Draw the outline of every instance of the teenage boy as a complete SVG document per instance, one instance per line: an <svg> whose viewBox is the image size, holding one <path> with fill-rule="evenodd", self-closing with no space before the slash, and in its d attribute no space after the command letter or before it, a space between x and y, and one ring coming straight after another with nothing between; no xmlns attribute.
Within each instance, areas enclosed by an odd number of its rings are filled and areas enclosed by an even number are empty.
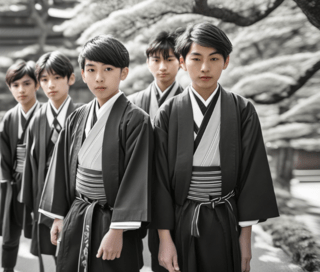
<svg viewBox="0 0 320 272"><path fill-rule="evenodd" d="M39 257L40 270L44 271L41 254L55 255L56 246L52 245L50 239L50 230L53 220L44 216L40 216L38 212L40 199L42 192L47 172L51 159L55 143L61 130L65 126L66 118L78 107L72 101L68 94L70 86L74 84L75 80L75 76L73 72L73 67L70 61L66 56L56 51L47 53L41 56L36 64L35 74L40 85L49 100L42 107L36 114L27 133L27 154L22 185L22 191L19 200L33 211L33 223L31 249L31 253Z"/></svg>
<svg viewBox="0 0 320 272"><path fill-rule="evenodd" d="M153 132L149 117L145 112L129 102L119 88L120 81L128 77L129 55L125 47L117 40L109 36L102 35L89 40L84 46L80 54L79 59L83 80L95 97L93 101L75 111L69 119L58 140L40 204L40 212L55 219L51 231L51 241L57 245L58 236L62 234L57 261L57 271L110 271L137 272L143 266L141 242L139 231L142 222L150 221L149 198L149 189L150 163L152 156Z"/></svg>
<svg viewBox="0 0 320 272"><path fill-rule="evenodd" d="M159 111L155 119L155 144L156 176L154 201L153 226L157 228L160 239L159 262L170 272L180 270L184 272L209 271L241 272L250 270L251 248L251 225L269 218L279 216L267 158L257 114L253 106L247 99L223 89L218 80L222 72L228 66L232 45L223 31L209 23L202 23L193 26L189 26L178 40L176 46L182 68L189 73L192 83L183 93L164 105Z"/></svg>
<svg viewBox="0 0 320 272"><path fill-rule="evenodd" d="M160 106L167 100L176 95L181 93L184 89L175 80L177 74L180 67L179 62L179 55L175 51L175 41L177 37L177 33L171 33L163 31L158 34L150 43L146 51L147 60L146 60L149 70L154 77L154 81L150 84L148 88L129 96L128 99L133 103L142 109L150 115L151 120L153 120Z"/></svg>
<svg viewBox="0 0 320 272"><path fill-rule="evenodd" d="M2 256L1 260L2 266L6 272L13 271L16 264L20 238L23 222L23 218L27 216L28 219L25 226L25 234L29 239L31 235L31 215L25 213L25 209L24 205L18 202L17 198L21 188L21 182L26 156L26 131L35 112L40 108L40 104L36 98L36 92L39 88L34 71L35 67L33 62L21 62L11 66L7 71L5 80L7 85L18 104L6 113L2 121L0 128L0 171L1 193L1 221L0 232L3 236L2 249Z"/></svg>

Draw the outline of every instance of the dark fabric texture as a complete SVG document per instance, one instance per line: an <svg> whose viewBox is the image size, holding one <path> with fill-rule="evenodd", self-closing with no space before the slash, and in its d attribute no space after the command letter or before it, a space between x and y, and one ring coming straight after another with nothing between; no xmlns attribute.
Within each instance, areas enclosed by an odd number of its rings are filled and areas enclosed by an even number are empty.
<svg viewBox="0 0 320 272"><path fill-rule="evenodd" d="M43 215L40 216L39 212L38 212L40 199L41 197L49 163L48 160L53 149L54 145L49 148L47 147L50 145L51 129L48 123L46 114L47 108L51 106L48 102L42 106L42 107L36 114L29 127L27 133L26 162L23 176L21 200L34 214L33 221L31 247L30 252L34 255L40 257L42 254L55 255L56 250L56 246L52 245L50 238L50 230L53 220ZM74 104L71 100L67 110L66 119L77 108L81 105L79 104ZM40 221L43 223L39 225Z"/></svg>
<svg viewBox="0 0 320 272"><path fill-rule="evenodd" d="M153 149L153 133L151 124L147 114L127 100L125 96L121 95L114 104L106 125L102 150L103 179L108 206L112 207L113 211L108 223L113 222L139 221L145 223L150 222L150 208L151 172L151 160ZM53 159L49 169L40 205L41 209L58 215L70 217L77 216L73 220L78 225L84 218L80 215L82 207L72 208L75 200L75 186L78 161L78 153L83 142L85 126L92 102L74 112L68 121L66 127L62 130L53 155ZM141 244L141 232L137 230L132 232L136 239L140 239L130 250L135 250L130 254L135 258L143 259L139 248L138 253L134 248ZM72 233L78 233L78 227L71 225L68 231L62 235L65 242ZM100 229L95 235L105 235L104 230ZM95 228L96 219L94 214L93 219L93 228ZM94 237L93 242L100 243L101 241L96 241ZM68 258L68 265L76 265L70 263Z"/></svg>
<svg viewBox="0 0 320 272"><path fill-rule="evenodd" d="M151 93L155 87L154 84L154 82L152 82L148 87L147 89L143 90L128 96L128 99L134 104L145 111L145 112L149 114L150 113L150 109ZM183 92L183 88L179 85L179 86L175 94L173 95L175 96ZM161 105L166 101L164 101L166 97L161 99L160 103ZM177 81L176 84L178 84Z"/></svg>
<svg viewBox="0 0 320 272"><path fill-rule="evenodd" d="M253 105L247 100L235 94L228 92L221 88L221 113L220 154L222 174L222 196L226 195L234 189L236 193L233 212L229 210L220 214L219 222L229 219L223 230L226 235L223 244L217 241L214 246L220 248L232 246L232 263L236 264L240 255L238 236L233 230L229 232L225 229L236 224L240 221L258 220L262 221L279 215L270 172L258 117ZM187 228L191 227L191 223L193 211L187 212L189 208L182 212L185 206L191 179L194 142L194 127L192 107L188 89L164 104L158 112L154 122L155 138L155 169L154 192L152 205L153 209L153 219L150 228L177 230L180 223ZM174 241L180 253L181 271L203 271L204 267L200 266L196 253L181 254L181 249L188 251L195 247L189 243L191 238L191 231L181 232L186 234L180 240L177 236ZM201 231L207 224L199 222L200 239L211 236L205 230ZM219 216L219 209L207 211ZM200 219L206 210L201 207ZM235 265L233 271L240 271L239 267ZM191 263L186 263L185 255ZM205 245L201 243L199 250ZM204 233L203 238L200 232ZM213 219L212 224L216 224ZM227 242L230 238L231 243ZM196 261L192 261L194 257Z"/></svg>

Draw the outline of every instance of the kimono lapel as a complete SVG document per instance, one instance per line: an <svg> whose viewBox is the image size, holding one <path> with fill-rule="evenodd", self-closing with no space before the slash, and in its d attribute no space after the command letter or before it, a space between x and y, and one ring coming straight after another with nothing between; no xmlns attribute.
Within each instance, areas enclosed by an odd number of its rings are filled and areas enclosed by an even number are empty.
<svg viewBox="0 0 320 272"><path fill-rule="evenodd" d="M70 115L75 109L74 103L73 102L71 98L70 97L70 101L66 114L65 122L63 123L66 123L66 121Z"/></svg>
<svg viewBox="0 0 320 272"><path fill-rule="evenodd" d="M194 138L193 115L191 101L188 90L179 96L177 101L178 107L178 128L177 151L177 158L175 168L176 182L176 186L175 190L176 194L175 197L178 204L182 205L187 196L191 179L192 169L193 154L194 144Z"/></svg>
<svg viewBox="0 0 320 272"><path fill-rule="evenodd" d="M74 143L71 139L72 135L68 135L68 140L71 141L66 144L68 144L68 148L70 152L69 155L69 161L68 161L70 168L70 189L71 199L73 199L73 196L75 191L76 181L76 177L78 161L78 154L83 142L83 138L85 133L85 129L90 110L95 100L93 100L82 109L84 110L81 111L77 120L78 122L77 126L73 133L76 133ZM69 145L73 142L73 146Z"/></svg>
<svg viewBox="0 0 320 272"><path fill-rule="evenodd" d="M157 92L156 88L155 83L152 83L150 86L150 91L149 93L150 97L149 110L148 112L150 116L150 119L153 120L159 108L158 101L155 92Z"/></svg>
<svg viewBox="0 0 320 272"><path fill-rule="evenodd" d="M220 151L220 155L222 174L222 195L228 194L235 186L237 181L239 157L240 142L239 127L239 123L237 115L237 107L234 99L232 93L225 91L221 86L221 123L220 146L219 144Z"/></svg>
<svg viewBox="0 0 320 272"><path fill-rule="evenodd" d="M145 112L149 113L150 107L151 96L152 86L153 83L152 82L144 92L145 93L142 97L141 102L141 107Z"/></svg>
<svg viewBox="0 0 320 272"><path fill-rule="evenodd" d="M112 207L114 206L116 197L120 182L119 173L119 165L120 161L119 157L120 141L120 127L122 118L125 111L128 105L128 99L122 94L115 102L112 108L108 119L106 125L104 135L102 150L102 166L103 164L102 172L105 190L108 202L108 204Z"/></svg>
<svg viewBox="0 0 320 272"><path fill-rule="evenodd" d="M13 163L15 161L16 153L16 149L18 141L18 137L19 123L20 119L19 118L20 111L19 104L15 106L13 115L12 116L12 124L10 130L10 135L11 153L11 159Z"/></svg>
<svg viewBox="0 0 320 272"><path fill-rule="evenodd" d="M48 103L47 103L43 105L43 106L40 110L40 115L39 136L39 159L38 182L43 183L45 179L46 159L47 133L47 116L46 112L47 112Z"/></svg>

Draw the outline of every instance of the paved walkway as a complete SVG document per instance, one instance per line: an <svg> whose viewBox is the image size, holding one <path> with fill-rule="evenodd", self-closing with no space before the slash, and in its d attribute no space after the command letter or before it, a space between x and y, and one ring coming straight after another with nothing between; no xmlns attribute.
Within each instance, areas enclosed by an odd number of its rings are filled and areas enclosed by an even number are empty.
<svg viewBox="0 0 320 272"><path fill-rule="evenodd" d="M265 232L263 230L259 225L253 226L252 248L253 258L251 262L251 272L304 272L296 265L292 264L289 257L280 249L272 246L271 236ZM39 271L37 258L29 253L30 240L21 237L21 243L20 245L18 261L15 272L35 272ZM55 272L55 267L54 262L51 256L44 256L45 268L45 272ZM146 266L140 271L144 272L150 272L150 257L147 250L145 252L145 262ZM2 237L0 237L0 243L2 243Z"/></svg>

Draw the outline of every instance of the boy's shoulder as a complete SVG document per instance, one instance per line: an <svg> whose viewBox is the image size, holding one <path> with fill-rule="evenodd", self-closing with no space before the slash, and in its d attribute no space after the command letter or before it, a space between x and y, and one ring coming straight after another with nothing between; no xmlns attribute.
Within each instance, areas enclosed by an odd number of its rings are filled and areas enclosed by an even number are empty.
<svg viewBox="0 0 320 272"><path fill-rule="evenodd" d="M144 120L145 118L149 118L149 115L142 109L138 106L132 101L127 98L128 100L128 105L126 110L126 114L127 118L134 118Z"/></svg>
<svg viewBox="0 0 320 272"><path fill-rule="evenodd" d="M133 103L136 104L142 101L145 96L149 96L150 92L150 84L147 88L140 91L134 93L127 96L127 99Z"/></svg>
<svg viewBox="0 0 320 272"><path fill-rule="evenodd" d="M17 105L7 111L4 115L2 119L2 122L5 122L10 120L13 114L15 114L19 109L19 104L17 104Z"/></svg>

